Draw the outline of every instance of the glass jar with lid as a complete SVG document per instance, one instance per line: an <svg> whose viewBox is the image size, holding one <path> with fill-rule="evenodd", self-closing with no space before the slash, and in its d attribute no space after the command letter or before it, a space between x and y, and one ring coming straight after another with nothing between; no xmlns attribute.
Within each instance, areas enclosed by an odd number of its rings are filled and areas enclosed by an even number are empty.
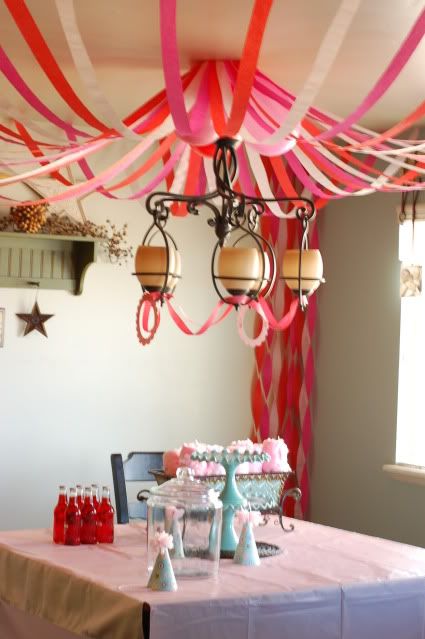
<svg viewBox="0 0 425 639"><path fill-rule="evenodd" d="M147 501L148 515L148 572L151 573L157 554L154 543L155 533L165 531L173 536L173 548L169 552L176 578L201 578L216 577L218 570L220 551L222 512L222 504L216 492L194 478L192 469L179 467L175 478L151 489L151 495Z"/></svg>

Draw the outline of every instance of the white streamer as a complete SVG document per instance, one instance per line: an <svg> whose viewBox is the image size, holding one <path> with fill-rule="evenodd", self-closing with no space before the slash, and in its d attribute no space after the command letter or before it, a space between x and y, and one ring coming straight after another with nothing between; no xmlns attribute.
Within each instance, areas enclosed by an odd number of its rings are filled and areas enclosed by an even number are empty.
<svg viewBox="0 0 425 639"><path fill-rule="evenodd" d="M363 0L342 0L340 5L323 39L311 71L303 87L282 126L266 140L270 144L279 142L289 134L302 119L314 101L322 86L335 60L345 38L347 32Z"/></svg>

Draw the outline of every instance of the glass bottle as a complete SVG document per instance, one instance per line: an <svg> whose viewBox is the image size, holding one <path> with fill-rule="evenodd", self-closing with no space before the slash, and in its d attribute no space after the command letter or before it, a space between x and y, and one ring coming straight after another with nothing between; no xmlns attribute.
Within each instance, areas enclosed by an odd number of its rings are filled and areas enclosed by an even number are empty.
<svg viewBox="0 0 425 639"><path fill-rule="evenodd" d="M97 531L97 539L99 543L113 543L114 539L114 512L115 512L110 500L110 492L108 487L103 486L102 491L102 499L98 508Z"/></svg>
<svg viewBox="0 0 425 639"><path fill-rule="evenodd" d="M81 511L83 504L83 489L82 485L77 484L76 487L76 501L80 510Z"/></svg>
<svg viewBox="0 0 425 639"><path fill-rule="evenodd" d="M59 544L64 544L65 538L65 514L67 506L67 500L66 487L62 485L59 488L59 494L57 504L54 510L53 523L53 539L54 543Z"/></svg>
<svg viewBox="0 0 425 639"><path fill-rule="evenodd" d="M65 545L80 545L81 523L81 512L77 503L77 494L75 487L70 488L69 500L65 515Z"/></svg>
<svg viewBox="0 0 425 639"><path fill-rule="evenodd" d="M97 540L97 515L93 503L91 487L86 487L84 491L84 499L81 511L81 544L96 544Z"/></svg>
<svg viewBox="0 0 425 639"><path fill-rule="evenodd" d="M99 508L100 503L99 500L99 489L97 484L93 484L91 485L92 493L93 504L96 511L97 512Z"/></svg>

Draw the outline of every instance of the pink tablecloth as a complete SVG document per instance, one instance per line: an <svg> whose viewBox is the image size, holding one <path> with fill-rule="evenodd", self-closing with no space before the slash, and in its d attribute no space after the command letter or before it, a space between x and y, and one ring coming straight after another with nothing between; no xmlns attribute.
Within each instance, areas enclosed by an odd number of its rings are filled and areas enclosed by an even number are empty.
<svg viewBox="0 0 425 639"><path fill-rule="evenodd" d="M150 639L356 639L425 639L425 549L415 547L308 523L296 521L294 533L285 534L271 522L264 528L257 530L257 538L279 544L284 549L281 555L263 560L258 569L238 566L227 560L221 562L219 581L181 581L177 593L154 593L146 588L146 532L143 526L117 526L116 543L112 546L79 547L73 548L52 545L50 531L21 531L0 533L0 548L10 561L19 558L30 572L35 563L39 569L47 569L40 584L31 591L31 584L25 584L25 598L29 607L21 612L42 616L49 590L49 580L65 576L77 592L90 584L100 589L91 594L91 605L83 609L78 621L69 613L55 618L50 610L48 620L65 629L81 636L94 636L100 639L139 639L143 636L142 623L134 634L129 620L140 617L143 602L150 605ZM69 607L75 610L75 601L71 602L72 592L64 589L58 604L62 613ZM14 584L4 584L0 593L5 603L16 605L9 596ZM129 618L128 634L125 622L120 624L119 615ZM93 623L97 612L102 619L102 623ZM119 635L112 632L111 627L120 628ZM4 575L0 575L0 584L4 582Z"/></svg>

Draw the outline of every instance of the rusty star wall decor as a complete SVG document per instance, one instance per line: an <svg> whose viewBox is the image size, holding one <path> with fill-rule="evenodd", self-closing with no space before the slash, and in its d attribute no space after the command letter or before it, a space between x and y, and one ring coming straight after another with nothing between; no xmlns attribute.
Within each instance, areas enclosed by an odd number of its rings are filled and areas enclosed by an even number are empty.
<svg viewBox="0 0 425 639"><path fill-rule="evenodd" d="M21 319L26 322L26 328L25 326L24 337L30 333L35 329L46 337L48 337L44 324L49 319L55 315L51 314L41 314L39 308L37 300L34 305L30 314L16 313L17 317Z"/></svg>

